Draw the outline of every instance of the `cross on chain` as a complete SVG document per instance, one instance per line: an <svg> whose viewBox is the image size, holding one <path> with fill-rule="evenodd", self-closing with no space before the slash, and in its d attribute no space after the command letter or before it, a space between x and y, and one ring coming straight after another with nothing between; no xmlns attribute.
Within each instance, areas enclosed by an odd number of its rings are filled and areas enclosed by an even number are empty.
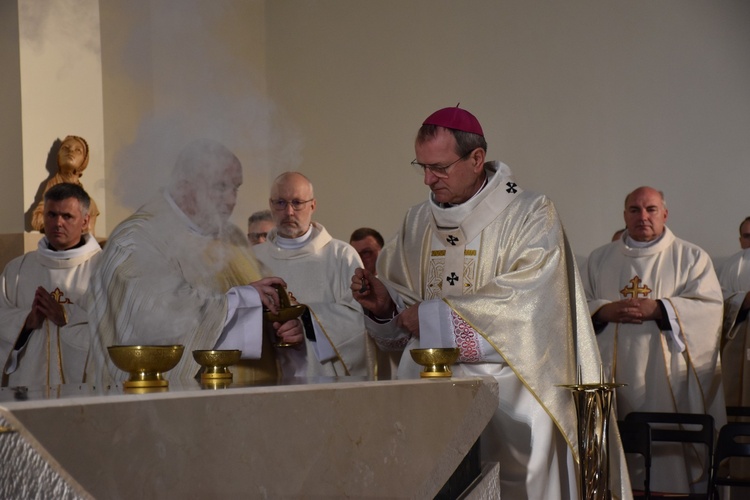
<svg viewBox="0 0 750 500"><path fill-rule="evenodd" d="M452 245L452 246L456 246L456 244L459 240L458 238L452 235L451 235L446 238L446 241Z"/></svg>
<svg viewBox="0 0 750 500"><path fill-rule="evenodd" d="M510 181L505 184L508 186L508 189L506 189L506 192L511 193L516 193L517 191L516 186L517 188L517 184L514 182L513 182Z"/></svg>
<svg viewBox="0 0 750 500"><path fill-rule="evenodd" d="M451 286L454 286L456 281L458 281L459 277L454 273L456 272L451 272L451 275L446 278L447 282L448 281Z"/></svg>
<svg viewBox="0 0 750 500"><path fill-rule="evenodd" d="M637 298L640 293L645 297L652 291L648 286L644 285L642 287L638 287L641 282L640 278L636 274L636 276L628 282L632 285L630 288L626 287L619 292L625 297L631 296L631 298Z"/></svg>

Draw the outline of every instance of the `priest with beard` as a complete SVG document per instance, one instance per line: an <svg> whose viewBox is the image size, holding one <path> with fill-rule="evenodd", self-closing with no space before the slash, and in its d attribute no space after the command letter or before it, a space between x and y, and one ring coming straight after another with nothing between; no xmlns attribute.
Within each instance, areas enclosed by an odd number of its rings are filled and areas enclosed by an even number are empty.
<svg viewBox="0 0 750 500"><path fill-rule="evenodd" d="M453 369L455 376L493 376L499 383L499 405L479 441L483 461L499 462L500 488L503 498L579 499L577 470L578 454L578 423L572 394L558 385L575 383L577 365L582 368L583 382L599 382L600 359L586 305L580 278L557 211L548 197L524 190L506 164L486 160L487 143L480 122L469 112L457 107L438 110L424 121L415 140L416 159L412 163L431 190L428 200L408 210L397 236L386 244L377 260L377 275L359 268L352 277L350 290L366 311L368 332L382 348L408 351L415 348L459 348L459 362ZM618 434L612 432L610 449L612 497L631 498L627 472L619 465L624 458ZM398 368L398 379L419 377L420 368L405 351Z"/></svg>
<svg viewBox="0 0 750 500"><path fill-rule="evenodd" d="M626 196L624 211L626 231L619 239L593 251L588 260L586 294L603 361L611 370L616 381L627 385L616 390L616 415L622 420L631 412L710 413L718 430L726 420L719 362L719 344L722 316L722 292L710 257L699 247L676 237L666 225L668 213L663 193L650 187L640 187ZM705 491L705 479L699 456L679 443L653 447L652 468L661 472L651 475L651 490L685 493ZM642 484L642 470L631 468L632 484Z"/></svg>
<svg viewBox="0 0 750 500"><path fill-rule="evenodd" d="M107 347L113 345L185 345L185 353L176 367L165 375L171 378L195 377L200 368L189 353L194 350L217 349L241 349L243 361L232 369L237 381L271 380L277 377L275 360L269 337L263 333L263 308L278 311L279 298L273 285L287 285L280 277L264 277L264 270L251 253L244 232L228 221L236 203L237 191L242 182L242 166L234 154L218 142L203 139L194 141L183 149L172 172L170 184L153 199L116 227L107 242L99 267L90 284L93 378L104 382L125 377L113 364L107 355ZM300 342L304 336L301 320L272 324L276 336L287 342Z"/></svg>

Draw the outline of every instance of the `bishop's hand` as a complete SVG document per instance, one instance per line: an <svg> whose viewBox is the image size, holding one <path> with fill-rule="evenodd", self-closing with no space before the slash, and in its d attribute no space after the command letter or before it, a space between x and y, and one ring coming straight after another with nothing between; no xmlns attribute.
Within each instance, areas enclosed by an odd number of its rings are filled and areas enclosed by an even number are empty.
<svg viewBox="0 0 750 500"><path fill-rule="evenodd" d="M378 318L387 318L392 317L396 309L395 305L383 283L371 273L366 270L358 267L352 277L351 288L354 299L366 310Z"/></svg>

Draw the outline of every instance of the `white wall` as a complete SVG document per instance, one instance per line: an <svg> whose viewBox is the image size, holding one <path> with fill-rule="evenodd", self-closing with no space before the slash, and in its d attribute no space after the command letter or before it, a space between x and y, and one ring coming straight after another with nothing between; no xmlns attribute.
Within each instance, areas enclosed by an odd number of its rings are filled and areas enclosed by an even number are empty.
<svg viewBox="0 0 750 500"><path fill-rule="evenodd" d="M543 1L539 0L385 0L375 1L327 0L276 0L267 3L268 92L301 130L304 141L301 167L315 182L319 219L342 240L358 225L371 225L389 236L395 232L406 208L425 199L427 189L407 165L414 157L412 140L421 121L435 109L460 103L479 117L489 141L489 157L508 163L526 189L547 193L557 204L576 254L586 256L621 226L624 194L641 185L649 184L666 191L670 212L669 224L679 236L697 243L719 258L738 251L737 225L750 211L748 196L750 169L750 2L699 0L628 1L602 0Z"/></svg>

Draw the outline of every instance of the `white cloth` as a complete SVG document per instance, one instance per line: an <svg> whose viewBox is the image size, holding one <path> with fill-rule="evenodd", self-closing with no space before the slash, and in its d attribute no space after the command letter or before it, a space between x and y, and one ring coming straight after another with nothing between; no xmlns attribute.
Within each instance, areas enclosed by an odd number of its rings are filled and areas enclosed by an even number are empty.
<svg viewBox="0 0 750 500"><path fill-rule="evenodd" d="M750 249L746 249L731 256L722 266L719 277L724 299L724 315L722 345L722 372L727 406L750 406L750 321L747 313L740 315L741 307L745 297L750 290Z"/></svg>
<svg viewBox="0 0 750 500"><path fill-rule="evenodd" d="M368 319L367 328L382 349L409 349L421 347L459 347L460 355L456 375L492 375L499 381L500 403L493 418L483 434L481 444L483 459L500 462L501 491L506 498L578 498L575 462L578 456L577 419L572 396L558 385L575 383L577 362L582 367L585 382L597 381L600 360L577 269L556 210L546 197L523 191L515 182L507 165L491 162L484 165L489 178L487 186L465 204L444 208L430 200L410 209L396 238L388 242L378 257L378 276L387 285L399 311L419 301L420 339L396 329L393 321L383 324ZM624 459L618 434L611 441L613 498L631 498L626 470L619 465ZM399 378L419 377L420 368L405 352L399 367Z"/></svg>
<svg viewBox="0 0 750 500"><path fill-rule="evenodd" d="M83 382L89 346L88 319L85 307L85 294L91 274L100 257L101 249L95 238L86 233L84 246L59 252L49 249L46 237L41 239L37 249L9 262L0 279L0 356L10 386L27 386L56 385L62 383L79 383ZM26 343L17 350L13 349L32 306L36 290L40 285L55 297L65 310L68 322L61 328L46 319L41 328L32 331Z"/></svg>
<svg viewBox="0 0 750 500"><path fill-rule="evenodd" d="M262 310L256 289L244 285L262 278L262 270L249 249L244 232L228 223L218 235L201 235L166 193L162 193L115 228L107 242L100 266L92 279L90 288L92 343L92 378L102 383L125 378L125 374L115 367L108 356L107 347L113 345L162 345L181 344L185 346L184 354L176 368L165 374L165 378L184 378L194 376L200 368L191 355L195 349L241 348L244 358L258 358L262 351Z"/></svg>
<svg viewBox="0 0 750 500"><path fill-rule="evenodd" d="M670 330L661 331L655 320L640 324L608 323L597 336L604 365L614 371L615 380L628 385L616 390L617 416L621 418L634 411L709 413L714 417L717 430L726 420L719 359L719 344L722 310L721 290L710 258L701 248L677 238L665 226L665 234L653 245L640 248L628 246L625 238L596 249L589 257L586 290L590 314L594 315L604 305L634 295L661 301L674 311L680 330L681 347ZM702 466L692 462L686 465L685 456L689 455L678 446L662 453L660 448L655 449L654 468L663 472L652 476L652 489L688 492L690 483L698 483ZM691 477L686 474L687 466L692 468ZM633 484L641 483L633 476Z"/></svg>
<svg viewBox="0 0 750 500"><path fill-rule="evenodd" d="M284 375L305 376L339 376L346 375L371 376L372 363L367 359L365 330L361 306L353 298L350 287L351 277L357 267L362 267L361 259L353 247L342 241L333 239L322 225L313 221L310 235L305 244L297 248L283 248L280 238L275 228L269 232L267 241L252 248L256 257L275 275L285 280L289 291L298 302L307 306L310 311L314 330L315 342L305 338L305 350L290 348L279 350L278 355Z"/></svg>

